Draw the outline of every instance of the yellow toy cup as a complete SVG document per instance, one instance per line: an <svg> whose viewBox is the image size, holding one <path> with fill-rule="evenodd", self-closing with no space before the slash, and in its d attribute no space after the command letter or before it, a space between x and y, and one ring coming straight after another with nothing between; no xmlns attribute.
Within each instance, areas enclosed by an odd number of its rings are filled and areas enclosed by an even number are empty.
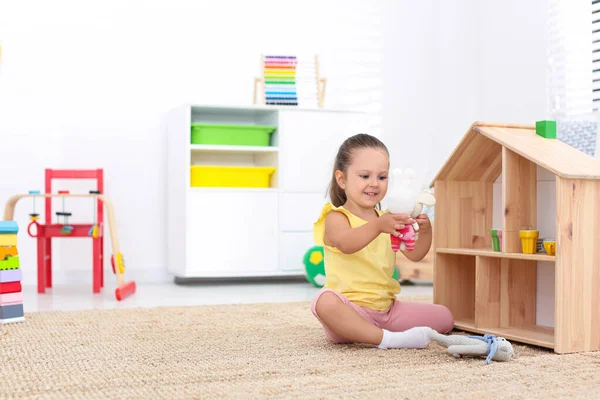
<svg viewBox="0 0 600 400"><path fill-rule="evenodd" d="M525 254L535 254L537 246L537 240L540 233L536 230L520 230L519 234L521 239L522 247L522 252Z"/></svg>
<svg viewBox="0 0 600 400"><path fill-rule="evenodd" d="M556 246L555 241L551 240L553 241L548 240L543 242L543 246L547 254L551 256L554 256L556 251Z"/></svg>

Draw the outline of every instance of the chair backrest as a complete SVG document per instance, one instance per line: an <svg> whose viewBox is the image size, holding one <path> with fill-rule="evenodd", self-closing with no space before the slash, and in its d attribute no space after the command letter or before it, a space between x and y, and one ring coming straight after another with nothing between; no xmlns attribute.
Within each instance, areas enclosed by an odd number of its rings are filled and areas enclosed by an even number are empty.
<svg viewBox="0 0 600 400"><path fill-rule="evenodd" d="M52 179L92 179L96 180L97 188L96 190L100 192L100 194L104 194L104 190L103 169L79 170L45 169L45 193L52 193ZM45 223L51 223L52 217L52 199L48 196L45 200ZM99 224L103 223L103 204L99 199L97 202L97 223Z"/></svg>

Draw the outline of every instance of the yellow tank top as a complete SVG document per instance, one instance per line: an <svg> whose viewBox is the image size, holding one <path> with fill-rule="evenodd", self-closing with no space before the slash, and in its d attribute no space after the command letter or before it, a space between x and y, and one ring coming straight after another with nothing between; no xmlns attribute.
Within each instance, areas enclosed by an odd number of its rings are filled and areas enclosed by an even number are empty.
<svg viewBox="0 0 600 400"><path fill-rule="evenodd" d="M390 235L382 233L364 248L353 254L344 254L336 248L324 244L325 220L327 214L333 211L342 212L348 219L351 227L356 228L368 222L354 215L343 207L336 207L328 202L323 208L318 219L314 224L314 237L316 244L324 247L324 261L326 276L326 283L325 288L329 288L342 294L355 304L379 311L386 311L392 304L400 290L400 285L398 281L392 278L395 266L395 254L391 248ZM383 211L376 210L380 216Z"/></svg>

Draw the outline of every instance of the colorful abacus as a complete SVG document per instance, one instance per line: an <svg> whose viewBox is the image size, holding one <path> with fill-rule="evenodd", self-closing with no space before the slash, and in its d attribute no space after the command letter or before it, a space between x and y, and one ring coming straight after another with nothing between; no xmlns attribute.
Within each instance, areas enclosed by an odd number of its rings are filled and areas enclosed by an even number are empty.
<svg viewBox="0 0 600 400"><path fill-rule="evenodd" d="M267 105L314 107L323 107L326 82L325 78L320 78L319 58L317 54L313 57L282 55L267 55L261 57L261 71L262 77L254 77L254 95L253 103L258 105L257 95L260 95L260 103ZM262 83L262 92L258 88L260 83Z"/></svg>
<svg viewBox="0 0 600 400"><path fill-rule="evenodd" d="M276 56L266 55L264 61L265 101L267 105L298 105L298 101L296 83L296 72L297 58L294 56Z"/></svg>
<svg viewBox="0 0 600 400"><path fill-rule="evenodd" d="M17 240L18 226L15 221L0 221L0 324L24 321L23 297L21 281L22 279L22 270L20 269L19 258L17 247Z"/></svg>

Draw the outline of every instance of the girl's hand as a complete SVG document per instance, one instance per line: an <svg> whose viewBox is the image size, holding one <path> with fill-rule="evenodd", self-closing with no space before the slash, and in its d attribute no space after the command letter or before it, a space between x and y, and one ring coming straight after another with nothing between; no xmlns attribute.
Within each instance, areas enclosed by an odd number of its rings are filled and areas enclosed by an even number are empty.
<svg viewBox="0 0 600 400"><path fill-rule="evenodd" d="M387 212L381 215L377 221L380 232L384 233L388 233L396 236L400 236L399 230L404 229L406 225L412 224L416 221L407 214L392 214Z"/></svg>
<svg viewBox="0 0 600 400"><path fill-rule="evenodd" d="M421 214L416 217L416 222L418 223L419 227L419 232L423 232L421 231L427 232L431 230L432 226L431 227L431 222L427 215L428 214Z"/></svg>

